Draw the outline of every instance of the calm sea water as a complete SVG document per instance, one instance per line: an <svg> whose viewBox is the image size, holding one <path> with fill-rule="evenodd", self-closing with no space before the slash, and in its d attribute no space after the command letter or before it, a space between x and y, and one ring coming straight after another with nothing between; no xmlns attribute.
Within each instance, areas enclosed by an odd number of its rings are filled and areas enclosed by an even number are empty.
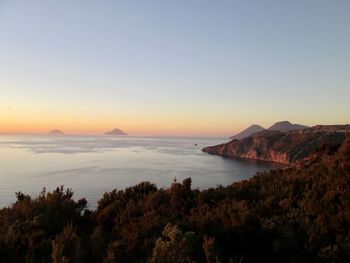
<svg viewBox="0 0 350 263"><path fill-rule="evenodd" d="M123 188L134 185L142 181L150 181L160 187L169 187L175 177L180 181L188 177L192 178L192 187L202 189L223 185L251 177L258 171L267 170L278 167L276 164L268 163L243 161L227 159L203 153L201 149L206 146L226 142L226 138L185 138L151 137L75 136L15 135L8 136L0 135L0 207L8 206L15 201L15 192L19 191L35 196L45 187L48 191L62 185L73 190L75 199L84 197L88 200L89 208L94 209L104 192Z"/></svg>

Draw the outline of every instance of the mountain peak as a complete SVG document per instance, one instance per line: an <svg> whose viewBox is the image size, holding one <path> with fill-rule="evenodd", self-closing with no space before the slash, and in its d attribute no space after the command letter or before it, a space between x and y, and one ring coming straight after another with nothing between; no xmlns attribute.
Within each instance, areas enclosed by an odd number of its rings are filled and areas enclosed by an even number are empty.
<svg viewBox="0 0 350 263"><path fill-rule="evenodd" d="M276 130L283 131L298 130L302 130L310 127L298 124L293 124L288 121L279 121L272 125L268 130Z"/></svg>
<svg viewBox="0 0 350 263"><path fill-rule="evenodd" d="M283 125L281 124L286 125L292 125L291 122L287 121L279 121L274 124L275 125Z"/></svg>
<svg viewBox="0 0 350 263"><path fill-rule="evenodd" d="M235 139L239 140L250 136L255 133L265 130L266 129L261 126L256 124L253 124L241 132L229 138L231 139Z"/></svg>

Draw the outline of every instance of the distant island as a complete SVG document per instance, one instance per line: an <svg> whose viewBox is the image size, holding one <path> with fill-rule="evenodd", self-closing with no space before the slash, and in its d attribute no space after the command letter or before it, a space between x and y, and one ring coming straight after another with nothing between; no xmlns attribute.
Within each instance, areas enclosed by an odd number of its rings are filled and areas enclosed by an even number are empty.
<svg viewBox="0 0 350 263"><path fill-rule="evenodd" d="M107 135L127 135L127 133L126 133L120 129L116 128L116 129L111 130L113 131L109 131L103 134Z"/></svg>
<svg viewBox="0 0 350 263"><path fill-rule="evenodd" d="M297 124L293 124L288 121L281 121L274 123L272 126L267 129L266 129L260 125L254 124L250 126L246 129L239 133L235 135L230 137L230 139L238 139L238 140L246 138L254 134L255 133L260 132L266 130L288 131L297 130L301 130L306 129L311 127L303 125Z"/></svg>
<svg viewBox="0 0 350 263"><path fill-rule="evenodd" d="M52 130L48 133L51 135L64 135L64 132L58 129L53 129L55 130Z"/></svg>

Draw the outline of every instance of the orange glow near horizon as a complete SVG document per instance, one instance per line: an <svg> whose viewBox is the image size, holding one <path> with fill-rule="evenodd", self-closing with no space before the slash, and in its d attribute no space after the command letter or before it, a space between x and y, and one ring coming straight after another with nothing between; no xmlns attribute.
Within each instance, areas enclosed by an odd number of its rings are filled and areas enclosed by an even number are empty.
<svg viewBox="0 0 350 263"><path fill-rule="evenodd" d="M134 106L131 111L119 113L105 108L98 111L97 107L85 108L80 107L76 109L68 107L64 110L51 109L47 105L40 110L32 106L25 106L7 109L0 112L0 133L6 134L15 133L36 133L45 134L54 129L60 129L66 134L102 134L113 129L118 128L133 136L188 136L229 137L243 130L252 124L258 124L267 128L277 121L288 120L292 122L311 126L318 124L334 124L343 123L341 119L330 122L314 120L314 123L306 119L295 120L289 116L283 118L277 113L259 117L259 121L250 121L257 119L252 113L246 112L240 113L239 117L233 118L231 113L222 114L212 110L208 112L200 113L190 109L189 111L182 110L174 111L159 111L143 112Z"/></svg>
<svg viewBox="0 0 350 263"><path fill-rule="evenodd" d="M227 120L211 120L210 123L204 118L193 118L193 116L173 116L169 117L149 116L133 116L113 118L113 116L101 118L103 117L88 118L87 116L59 115L44 116L48 114L41 114L41 118L35 117L28 112L22 115L0 116L1 122L0 133L41 133L45 134L54 129L59 129L68 134L102 134L107 131L118 128L124 131L130 135L161 136L222 136L226 137L231 135L244 126L236 123L236 127L232 127L232 125L228 125Z"/></svg>
<svg viewBox="0 0 350 263"><path fill-rule="evenodd" d="M40 133L45 134L54 129L62 130L66 134L102 134L113 129L118 128L130 135L161 136L219 136L227 137L242 129L247 125L244 122L230 118L229 115L223 117L220 113L212 112L199 113L192 110L173 110L165 109L162 111L154 109L146 111L142 111L143 107L137 107L134 105L126 110L117 110L112 107L103 105L81 105L53 106L41 104L36 105L32 104L23 104L1 110L0 113L0 133ZM123 109L127 109L126 105Z"/></svg>
<svg viewBox="0 0 350 263"><path fill-rule="evenodd" d="M167 117L151 116L132 116L115 118L112 116L103 118L98 116L94 118L89 118L86 116L63 115L41 116L41 118L36 118L27 113L22 115L8 116L0 115L1 124L0 129L0 134L32 134L30 133L46 134L55 128L61 130L66 134L79 135L93 135L102 134L113 129L118 128L132 136L178 136L221 137L229 137L241 131L251 125L256 123L246 121L232 120L228 118L205 118L201 118L188 115L184 116L179 115ZM299 123L310 126L318 124L345 124L340 120L332 122L321 122L311 124L304 122ZM274 121L256 122L266 128L267 128L275 122L281 120L277 119ZM241 118L245 120L248 118Z"/></svg>
<svg viewBox="0 0 350 263"><path fill-rule="evenodd" d="M160 136L219 136L229 136L234 133L233 129L220 130L215 128L203 127L203 125L183 126L169 126L159 123L151 123L144 126L136 124L125 124L121 123L118 125L105 124L101 123L96 123L95 125L86 123L78 126L76 125L71 125L67 123L56 123L47 122L45 123L41 122L33 123L23 122L19 123L13 122L15 123L3 123L0 132L8 134L35 133L45 134L54 129L62 130L66 134L102 134L113 129L118 128L131 135Z"/></svg>

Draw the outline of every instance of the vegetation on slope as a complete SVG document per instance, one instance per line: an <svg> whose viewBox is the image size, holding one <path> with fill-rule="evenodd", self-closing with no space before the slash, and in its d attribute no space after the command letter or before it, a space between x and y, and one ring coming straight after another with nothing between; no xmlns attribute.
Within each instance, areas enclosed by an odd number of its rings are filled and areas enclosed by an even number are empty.
<svg viewBox="0 0 350 263"><path fill-rule="evenodd" d="M249 180L239 182L227 187L219 187L201 191L191 189L190 177L181 183L173 183L169 189L159 189L151 183L144 182L124 190L115 190L104 195L99 202L97 211L87 211L85 200L74 201L72 191L59 188L52 192L43 191L35 198L17 192L17 200L11 207L0 210L0 257L2 262L211 262L258 262L267 260L271 262L349 262L350 258L350 138L342 144L323 145L308 161L293 167L258 174Z"/></svg>

